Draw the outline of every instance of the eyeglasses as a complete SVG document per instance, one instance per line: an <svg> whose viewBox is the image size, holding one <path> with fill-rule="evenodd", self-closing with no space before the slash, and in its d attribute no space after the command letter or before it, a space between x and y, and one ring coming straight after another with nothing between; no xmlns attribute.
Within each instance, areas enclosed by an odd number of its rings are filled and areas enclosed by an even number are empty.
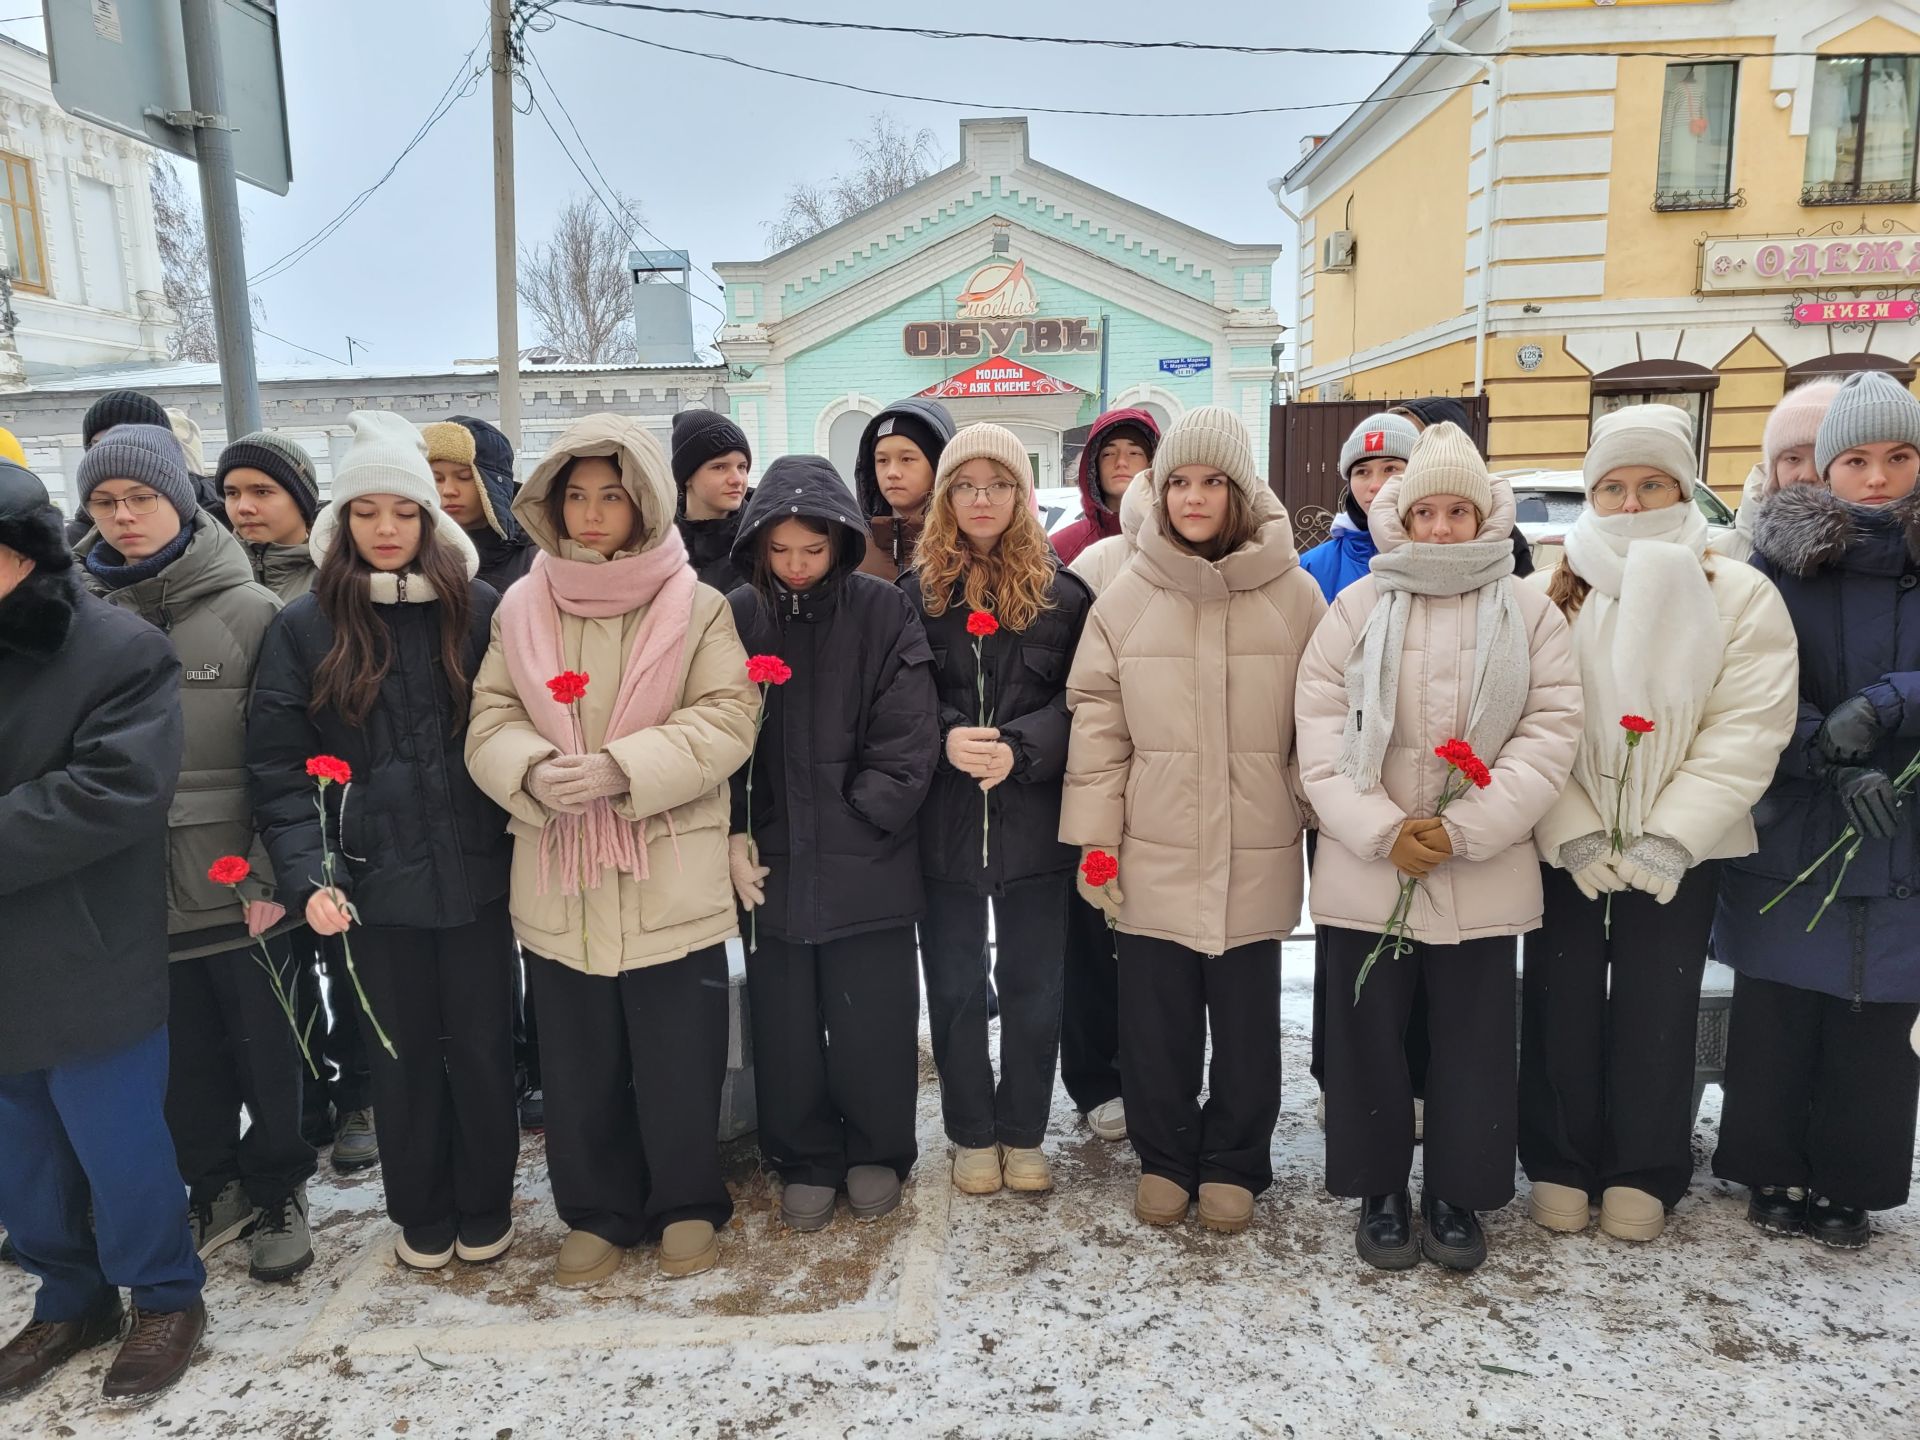
<svg viewBox="0 0 1920 1440"><path fill-rule="evenodd" d="M131 516L145 516L155 513L163 498L156 493L145 492L118 499L101 496L90 498L85 505L90 514L102 521L110 520L120 506L124 505Z"/></svg>
<svg viewBox="0 0 1920 1440"><path fill-rule="evenodd" d="M983 487L964 482L954 484L953 489L957 503L964 504L974 504L984 501L997 505L1007 502L1018 488L1010 482L996 481Z"/></svg>
<svg viewBox="0 0 1920 1440"><path fill-rule="evenodd" d="M1657 480L1643 480L1631 486L1619 481L1603 481L1594 488L1592 495L1595 510L1603 512L1617 512L1623 508L1630 493L1644 509L1660 508L1671 503L1678 496L1680 487L1671 481Z"/></svg>

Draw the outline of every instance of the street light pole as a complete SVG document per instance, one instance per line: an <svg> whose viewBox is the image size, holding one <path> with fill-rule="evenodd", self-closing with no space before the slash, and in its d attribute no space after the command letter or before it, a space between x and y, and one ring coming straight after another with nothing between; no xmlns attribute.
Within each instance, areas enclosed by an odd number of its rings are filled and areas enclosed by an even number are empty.
<svg viewBox="0 0 1920 1440"><path fill-rule="evenodd" d="M261 428L261 414L231 132L226 112L220 44L215 21L214 0L180 0L192 114L180 118L193 132L209 264L209 283L219 352L226 435L229 440Z"/></svg>
<svg viewBox="0 0 1920 1440"><path fill-rule="evenodd" d="M510 35L513 16L513 0L490 0L495 248L499 427L517 453L521 445L521 397L519 364L514 196L513 77Z"/></svg>

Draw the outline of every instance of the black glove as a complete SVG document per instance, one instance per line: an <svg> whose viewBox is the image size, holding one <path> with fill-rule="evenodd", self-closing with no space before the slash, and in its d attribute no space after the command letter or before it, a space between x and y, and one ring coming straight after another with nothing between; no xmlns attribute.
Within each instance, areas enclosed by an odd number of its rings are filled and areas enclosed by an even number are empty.
<svg viewBox="0 0 1920 1440"><path fill-rule="evenodd" d="M1881 770L1859 767L1841 767L1830 772L1829 781L1837 793L1850 822L1862 836L1879 840L1890 840L1896 834L1898 801L1890 777Z"/></svg>
<svg viewBox="0 0 1920 1440"><path fill-rule="evenodd" d="M1848 764L1865 760L1878 747L1884 732L1876 707L1864 696L1856 695L1841 703L1825 719L1814 736L1814 745L1819 755L1830 764Z"/></svg>

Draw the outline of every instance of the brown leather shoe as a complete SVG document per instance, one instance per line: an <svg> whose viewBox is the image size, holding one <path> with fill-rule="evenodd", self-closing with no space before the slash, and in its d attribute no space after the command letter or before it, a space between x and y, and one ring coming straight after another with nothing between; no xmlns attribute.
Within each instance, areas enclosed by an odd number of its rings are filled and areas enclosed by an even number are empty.
<svg viewBox="0 0 1920 1440"><path fill-rule="evenodd" d="M177 1382L188 1368L207 1324L204 1301L196 1301L190 1308L179 1312L151 1313L134 1308L132 1326L105 1378L101 1394L107 1401L120 1404L138 1404L150 1400Z"/></svg>
<svg viewBox="0 0 1920 1440"><path fill-rule="evenodd" d="M113 1290L89 1314L73 1322L29 1322L0 1351L0 1399L26 1393L45 1380L70 1358L86 1349L117 1339L124 1318L119 1293Z"/></svg>

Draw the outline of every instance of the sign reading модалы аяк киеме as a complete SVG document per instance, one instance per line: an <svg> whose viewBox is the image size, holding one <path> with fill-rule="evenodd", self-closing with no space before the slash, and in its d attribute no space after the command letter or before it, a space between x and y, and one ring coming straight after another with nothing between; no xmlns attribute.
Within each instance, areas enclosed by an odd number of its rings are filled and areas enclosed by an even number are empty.
<svg viewBox="0 0 1920 1440"><path fill-rule="evenodd" d="M975 271L956 301L956 320L907 323L903 331L903 349L910 358L964 357L994 357L1019 351L1036 355L1092 354L1100 351L1101 327L1092 317L1038 317L1038 300L1023 260L996 259Z"/></svg>

